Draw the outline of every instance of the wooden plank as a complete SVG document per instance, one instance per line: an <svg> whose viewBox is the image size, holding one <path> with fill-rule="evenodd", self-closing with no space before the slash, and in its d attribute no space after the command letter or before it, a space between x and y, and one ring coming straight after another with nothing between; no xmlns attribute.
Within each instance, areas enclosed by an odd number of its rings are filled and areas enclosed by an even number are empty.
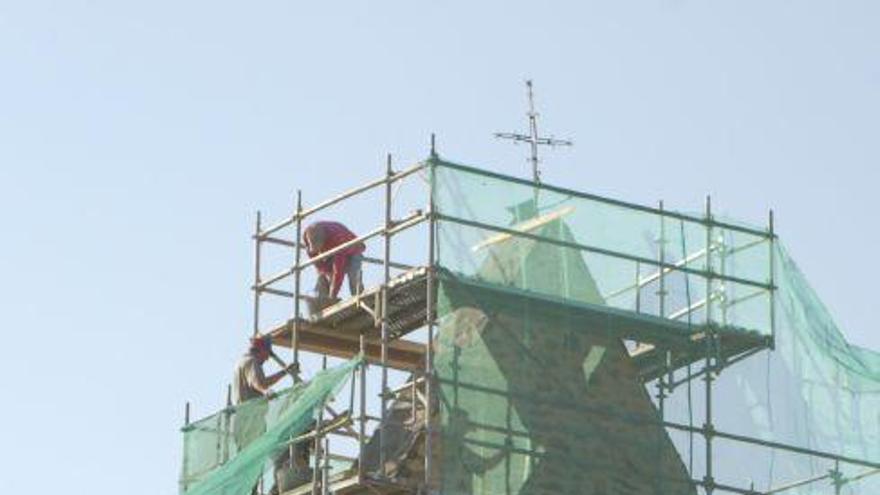
<svg viewBox="0 0 880 495"><path fill-rule="evenodd" d="M575 208L572 206L567 206L559 210L543 215L531 219L511 227L511 229L520 232L527 232L538 228L573 212ZM471 250L475 252L488 246L511 239L515 235L508 233L499 233L488 238L474 245Z"/></svg>
<svg viewBox="0 0 880 495"><path fill-rule="evenodd" d="M752 332L744 332L732 330L724 331L719 331L721 356L724 360L729 359L748 351L769 346L769 339L765 336ZM641 344L629 353L639 370L641 379L645 382L658 378L665 372L663 362L665 350L661 352L654 344ZM699 332L692 335L690 347L680 348L672 351L672 359L671 368L675 370L705 359L705 332Z"/></svg>
<svg viewBox="0 0 880 495"><path fill-rule="evenodd" d="M382 482L378 480L367 480L363 483L360 483L356 473L342 472L335 476L331 479L328 486L330 493L337 495L344 495L363 494L368 495L402 493L415 493L415 487L397 484L389 482ZM284 493L284 495L307 495L312 493L312 488L310 483L298 487Z"/></svg>
<svg viewBox="0 0 880 495"><path fill-rule="evenodd" d="M673 368L677 369L704 357L704 334L700 327L690 328L683 323L606 306L580 303L574 304L548 298L540 295L520 292L505 294L508 290L471 281L457 280L447 289L447 296L495 302L501 306L527 304L535 310L548 316L563 314L585 328L601 329L623 339L642 343L631 354L644 380L656 379L662 371L657 348L673 350ZM380 363L381 349L379 333L370 314L357 306L357 298L350 298L325 309L312 319L299 321L299 349L347 359L356 356L360 350L360 333L366 334L366 359L372 363ZM399 337L424 325L424 317L413 317L424 305L424 287L426 272L423 268L417 268L394 278L389 286L389 301L404 301L402 305L394 306L392 315L394 331L392 336ZM414 371L422 370L426 352L424 344L397 338L393 338L389 343L388 364L393 368ZM723 358L731 357L756 347L768 345L765 337L754 333L723 329L720 333ZM290 348L291 320L270 330L274 344ZM378 289L374 288L363 293L360 300L372 309Z"/></svg>
<svg viewBox="0 0 880 495"><path fill-rule="evenodd" d="M300 349L346 359L356 356L360 351L359 334L315 325L306 321L301 321L299 329L298 342ZM423 369L424 344L402 339L396 339L388 343L388 364L393 368L414 371ZM366 339L366 357L369 362L376 363L380 362L381 350L381 342L376 335L369 335ZM290 347L290 340L291 323L277 328L270 333L273 344L285 347Z"/></svg>
<svg viewBox="0 0 880 495"><path fill-rule="evenodd" d="M604 332L624 340L655 344L667 348L687 348L691 346L690 339L699 327L690 327L684 323L604 305L570 301L560 298L532 292L480 282L475 280L450 276L447 280L444 293L453 306L467 307L476 306L486 311L513 311L519 313L528 310L537 318L558 319L589 331Z"/></svg>

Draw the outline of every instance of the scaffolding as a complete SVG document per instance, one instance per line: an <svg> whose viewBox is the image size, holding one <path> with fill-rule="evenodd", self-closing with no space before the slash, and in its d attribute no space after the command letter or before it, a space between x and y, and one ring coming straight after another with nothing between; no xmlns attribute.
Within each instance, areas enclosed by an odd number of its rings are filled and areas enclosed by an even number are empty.
<svg viewBox="0 0 880 495"><path fill-rule="evenodd" d="M765 228L757 229L717 218L708 197L703 215L695 215L629 203L494 173L441 160L433 150L427 161L396 171L389 155L384 176L307 208L299 191L293 214L266 228L258 212L254 232L253 335L269 335L275 345L290 348L291 362L298 367L305 352L319 357L325 369L329 358L361 359L344 394L348 405L340 412L323 403L312 429L289 442L312 442L314 474L310 483L290 489L289 494L370 493L456 493L443 489L443 457L434 451L448 413L438 397L448 384L434 366L440 320L460 296L498 302L493 311L516 299L538 315L559 315L583 328L601 328L606 337L625 343L627 356L645 389L653 390L654 417L614 417L614 421L703 437L703 476L698 476L689 462L687 484L680 493L792 494L796 488L829 480L838 494L847 484L880 471L880 462L834 452L724 431L714 425L714 382L724 370L774 348L777 314L776 237L772 210ZM539 288L523 269L504 285L481 275L494 260L477 263L473 258L513 245L543 246L565 256L572 252L604 261L588 265L606 270L593 276L619 284L593 299L571 295L579 280L563 280L564 290ZM836 468L824 474L763 490L717 480L716 444L723 441L762 447L832 461ZM365 257L364 261L382 269L377 281L357 294L310 315L304 314L303 278L315 264L359 243L381 244L381 258ZM308 260L302 256L304 225L326 210L371 191L383 191L384 222L356 238ZM508 224L447 206L457 202L439 186L455 174L480 178L533 191L534 205L522 204ZM578 225L574 215L602 218L611 212L653 223L652 254L616 247L614 236L602 242L581 241L561 230L567 225ZM704 385L702 426L667 419L668 403L675 394L699 378ZM427 182L423 206L400 216L393 202L394 187L406 181ZM261 320L262 299L268 296L290 301L290 318L264 327ZM263 255L269 244L289 250L290 265L264 278ZM395 259L395 240L406 231L424 235L421 254ZM398 452L388 445L404 425L411 433L408 470L395 469ZM437 247L442 234L468 240L466 254L451 255ZM537 196L574 198L580 211L564 203L539 212ZM539 455L509 439L518 435L507 421L507 449L531 460ZM867 470L847 479L837 467L842 463ZM745 273L737 263L749 256L760 273ZM391 388L389 376L408 376L403 385ZM368 396L373 379L378 380L378 401ZM673 493L663 488L664 476L657 476L656 493ZM188 403L184 430L191 423Z"/></svg>
<svg viewBox="0 0 880 495"><path fill-rule="evenodd" d="M384 471L386 447L382 445L389 422L387 416L389 400L409 391L413 410L417 407L418 397L431 397L431 346L403 338L418 328L427 327L427 343L433 339L433 239L432 201L427 199L427 211L416 210L401 218L394 218L392 188L400 182L425 173L429 166L423 163L395 172L389 154L385 176L308 208L303 207L301 191L297 192L296 210L291 216L267 228L262 229L260 213L253 238L255 242L255 280L253 286L254 335L270 335L274 345L291 348L293 364L298 366L301 352L320 354L326 367L326 356L349 359L362 355L366 362L358 368L358 377L351 382L348 421L339 421L343 416L328 408L325 412L333 417L326 421L323 412L318 419L317 434L312 435L315 446L315 472L321 472L331 458L356 463L356 473L333 481L332 493L348 493L369 486L376 490L398 489L400 484L387 478ZM381 283L307 317L303 317L301 301L309 298L302 293L303 271L352 246L378 240L383 242L383 258L364 257L363 261L382 267ZM304 223L318 214L344 201L377 189L384 189L384 223L365 234L303 262L301 254L305 247L301 242ZM428 247L422 267L392 261L391 255L394 236L422 225L428 225ZM259 324L260 300L265 294L293 300L293 317L262 332ZM283 246L293 250L293 265L263 280L261 266L262 250L265 243ZM380 441L378 465L380 469L376 476L367 476L365 453L370 423L376 423ZM367 369L370 364L381 368L379 414L368 414ZM357 439L357 455L353 458L330 453L327 437L334 435ZM332 481L325 476L314 476L312 486L295 489L291 493L329 493ZM410 373L413 379L403 387L391 390L388 385L390 370L401 370ZM430 423L425 424L426 438L425 473L431 470ZM276 284L293 278L293 289L289 291L278 289ZM427 419L432 415L430 401L421 401ZM277 235L286 229L293 229L293 238L288 240ZM392 268L402 272L392 277Z"/></svg>

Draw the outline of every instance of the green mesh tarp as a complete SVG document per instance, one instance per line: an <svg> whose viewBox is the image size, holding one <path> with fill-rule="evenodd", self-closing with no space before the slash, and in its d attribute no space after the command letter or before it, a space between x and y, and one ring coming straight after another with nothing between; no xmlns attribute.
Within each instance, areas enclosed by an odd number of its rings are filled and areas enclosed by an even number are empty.
<svg viewBox="0 0 880 495"><path fill-rule="evenodd" d="M655 376L646 378L644 358L653 345L675 350L672 396L665 398L662 419L699 428L706 421L704 381L683 379L701 369L703 358L688 359L695 351L682 344L682 335L696 339L709 327L723 335L724 349L712 349L713 357L725 365L713 385L713 427L722 431L880 463L880 355L849 345L820 301L777 240L766 229L639 206L529 182L434 159L429 162L433 197L438 215L436 253L440 273L436 365L440 408L437 484L442 493L459 494L653 494L704 493L699 483L705 473L705 443L702 435L661 428ZM713 445L714 482L763 492L815 478L822 478L779 493L804 494L835 493L880 494L880 477L864 466L715 438ZM666 267L661 278L658 263Z"/></svg>
<svg viewBox="0 0 880 495"><path fill-rule="evenodd" d="M665 431L649 422L655 419L654 409L621 342L602 326L583 327L564 311L480 284L470 283L449 275L440 278L441 322L434 366L440 386L442 493L458 494L547 493L596 494L625 493L653 493L656 486L668 494L691 494L687 473ZM541 266L541 258L548 262L552 257L540 244L526 257L525 266ZM590 294L589 274L582 263L570 273L585 277L579 290L584 297ZM554 277L543 283L558 283L562 278Z"/></svg>
<svg viewBox="0 0 880 495"><path fill-rule="evenodd" d="M432 486L440 494L519 494L686 495L706 493L707 447L699 430L708 420L703 366L707 352L722 370L713 374L711 423L721 432L850 458L841 462L826 457L718 437L712 443L713 481L749 493L874 495L880 491L880 419L880 354L850 345L781 243L767 228L635 205L500 175L435 159L428 162L436 214L437 331L434 347L437 405ZM270 402L257 401L201 420L186 429L182 488L188 493L246 495L287 439L308 427L318 406L356 365L352 362ZM663 369L674 387L659 401L657 379ZM708 330L720 336L715 345L703 345Z"/></svg>
<svg viewBox="0 0 880 495"><path fill-rule="evenodd" d="M361 360L357 359L319 373L310 381L298 384L270 400L255 399L225 410L184 427L184 450L181 492L190 495L249 495L262 474L271 468L273 459L286 448L289 439L304 432L312 423L324 402L335 395Z"/></svg>
<svg viewBox="0 0 880 495"><path fill-rule="evenodd" d="M722 372L715 387L716 427L730 432L880 463L880 354L849 344L825 307L785 249L781 247L776 251L777 269L777 320L774 351L742 361ZM880 494L880 471L867 467L809 456L793 454L783 450L718 442L719 465L726 480L765 490L786 486L801 480L823 477L836 469L841 473L840 491L836 492L831 479L827 478L780 493L791 494ZM669 411L673 419L686 421L689 415L685 397L675 397ZM699 440L694 450L694 466L698 472L705 468ZM701 411L705 404L701 390L694 396L691 410ZM680 450L688 457L690 448L689 439L681 439Z"/></svg>

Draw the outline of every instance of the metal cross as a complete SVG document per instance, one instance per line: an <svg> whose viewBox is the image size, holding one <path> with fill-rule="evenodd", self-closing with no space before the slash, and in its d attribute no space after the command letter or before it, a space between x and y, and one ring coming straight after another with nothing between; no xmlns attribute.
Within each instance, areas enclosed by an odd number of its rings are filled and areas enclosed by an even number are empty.
<svg viewBox="0 0 880 495"><path fill-rule="evenodd" d="M529 160L532 165L533 178L534 182L539 183L540 179L538 148L539 145L551 146L569 146L573 145L573 141L550 138L540 137L538 133L537 122L537 118L539 114L535 111L532 80L526 80L528 95L529 110L527 114L529 121L530 130L528 135L513 133L495 133L495 138L508 139L517 142L527 142L530 146L530 155Z"/></svg>

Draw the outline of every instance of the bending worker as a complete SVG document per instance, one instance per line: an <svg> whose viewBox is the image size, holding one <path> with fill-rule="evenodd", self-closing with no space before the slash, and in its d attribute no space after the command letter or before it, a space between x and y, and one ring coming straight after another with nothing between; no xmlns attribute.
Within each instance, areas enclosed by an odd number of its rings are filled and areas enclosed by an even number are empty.
<svg viewBox="0 0 880 495"><path fill-rule="evenodd" d="M362 289L361 271L362 261L362 254L365 250L365 245L361 243L356 243L315 264L319 276L315 288L317 296L311 309L316 312L336 302L344 277L348 276L349 287L351 295L357 295ZM327 221L321 221L308 225L303 234L305 247L310 258L316 257L357 238L355 234L339 222Z"/></svg>

